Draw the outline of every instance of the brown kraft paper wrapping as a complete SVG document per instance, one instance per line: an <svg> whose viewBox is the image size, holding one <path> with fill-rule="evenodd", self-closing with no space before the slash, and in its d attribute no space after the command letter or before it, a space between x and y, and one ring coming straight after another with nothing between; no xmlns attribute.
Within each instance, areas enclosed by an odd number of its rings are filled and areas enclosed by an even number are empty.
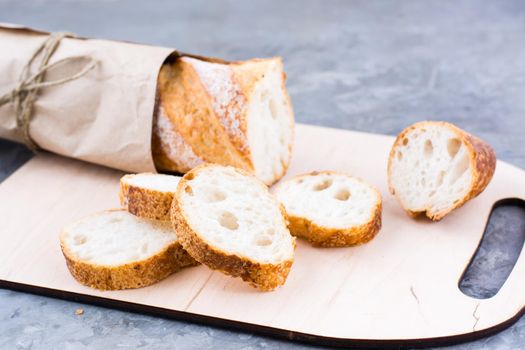
<svg viewBox="0 0 525 350"><path fill-rule="evenodd" d="M130 172L155 171L151 150L151 135L157 80L160 67L167 57L174 53L173 49L122 42L95 39L75 38L63 38L51 58L49 64L68 57L78 57L46 73L43 81L51 81L71 76L84 69L88 56L96 61L96 66L81 78L58 85L40 89L33 108L30 135L41 148L62 155ZM16 87L22 70L33 54L48 37L48 33L14 25L0 23L0 96L10 92ZM21 134L17 131L15 111L12 102L0 107L0 138L23 142Z"/></svg>

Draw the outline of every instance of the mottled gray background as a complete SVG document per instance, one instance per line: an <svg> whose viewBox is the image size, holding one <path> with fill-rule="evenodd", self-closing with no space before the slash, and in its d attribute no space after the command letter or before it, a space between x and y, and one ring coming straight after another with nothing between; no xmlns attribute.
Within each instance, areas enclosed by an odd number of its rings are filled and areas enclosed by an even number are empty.
<svg viewBox="0 0 525 350"><path fill-rule="evenodd" d="M288 77L288 86L299 122L394 135L410 123L423 119L435 119L451 121L489 141L497 151L499 158L525 169L525 1L284 1L108 1L54 0L10 1L0 0L0 21L24 24L48 30L67 30L86 36L128 40L172 47L188 52L231 59L245 59L257 56L283 55ZM307 346L254 335L57 300L0 289L0 349L37 349L178 348L184 349L221 348L227 349L302 348ZM482 251L461 287L467 294L485 298L496 293L519 253L525 230L525 210L518 208L501 208L493 215L496 220L490 224ZM513 326L498 335L451 349L525 349L525 317ZM0 179L4 178L32 155L22 147L0 140ZM78 317L74 312L80 306L85 313Z"/></svg>

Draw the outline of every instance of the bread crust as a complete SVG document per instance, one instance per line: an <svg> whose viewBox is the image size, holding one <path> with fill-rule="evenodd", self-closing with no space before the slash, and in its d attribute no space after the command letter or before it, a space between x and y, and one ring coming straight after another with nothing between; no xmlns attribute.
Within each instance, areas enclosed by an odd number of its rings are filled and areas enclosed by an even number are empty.
<svg viewBox="0 0 525 350"><path fill-rule="evenodd" d="M425 215L430 219L434 221L438 221L442 219L451 212L477 196L485 189L490 182L494 174L496 166L496 155L493 149L488 143L450 123L441 121L423 121L414 124L403 130L397 137L390 151L388 163L388 184L390 193L395 196L398 202L411 217L417 217L421 215ZM466 146L469 157L469 166L471 170L472 178L469 191L466 195L453 205L438 212L432 213L427 209L420 211L412 211L406 208L400 200L395 194L395 190L391 178L392 165L397 146L400 145L407 134L415 129L422 128L431 125L439 125L447 128L452 131L461 142Z"/></svg>
<svg viewBox="0 0 525 350"><path fill-rule="evenodd" d="M155 106L153 122L152 141L152 155L154 160L155 166L158 171L184 173L190 170L194 167L203 163L203 160L196 155L192 147L187 143L179 132L175 124L171 123L163 108L158 101Z"/></svg>
<svg viewBox="0 0 525 350"><path fill-rule="evenodd" d="M191 150L193 154L204 162L214 163L233 166L254 173L254 166L251 160L251 151L248 144L247 133L247 115L249 99L258 81L264 77L265 66L260 63L277 63L282 72L282 61L280 57L266 59L255 59L247 61L226 63L222 62L224 70L229 73L222 89L230 92L233 96L226 106L214 104L214 97L209 92L206 83L199 74L196 67L183 59L178 59L174 64L167 64L162 67L159 76L158 88L159 94L159 104L177 132L185 142L184 146ZM187 166L169 156L162 148L161 139L168 136L161 134L158 128L154 128L152 139L152 152L158 169L183 173L190 170ZM282 89L291 120L292 130L294 125L291 101L285 87L285 76L283 72ZM287 161L281 161L283 169L282 174L278 174L268 184L273 183L285 174L290 162L293 137L288 145L289 155ZM155 120L159 111L157 108Z"/></svg>
<svg viewBox="0 0 525 350"><path fill-rule="evenodd" d="M320 225L305 217L292 215L288 211L286 213L289 223L290 232L295 236L305 239L317 247L346 247L364 244L370 241L377 235L381 228L382 222L382 201L380 192L368 184L367 185L373 189L377 196L378 200L375 205L368 221L362 225L345 228L336 228ZM295 179L324 174L349 176L343 173L335 171L315 171L308 173L295 176L288 181L297 180ZM274 193L278 192L280 187L284 182L276 186ZM362 179L356 179L359 181L365 183Z"/></svg>
<svg viewBox="0 0 525 350"><path fill-rule="evenodd" d="M204 164L187 173L179 183L175 197L175 199L172 204L171 217L172 225L178 234L179 240L184 249L197 261L213 269L234 277L239 277L253 286L263 291L271 291L284 284L289 273L293 263L293 259L283 261L277 264L263 263L258 262L246 257L229 253L211 244L190 226L189 222L180 203L180 196L188 184L188 179L192 178L204 168L215 166L215 164ZM234 169L241 174L247 176L255 177L251 174L239 169ZM281 214L286 223L286 220L284 208L280 205ZM259 179L260 185L266 187ZM295 250L295 240L293 240L293 245Z"/></svg>
<svg viewBox="0 0 525 350"><path fill-rule="evenodd" d="M197 156L207 162L228 164L245 169L251 170L250 165L238 151L224 130L213 108L212 99L192 65L179 58L174 64L163 66L159 74L159 91L160 103L172 124L176 126L179 133ZM173 168L177 168L177 164L173 164Z"/></svg>
<svg viewBox="0 0 525 350"><path fill-rule="evenodd" d="M146 259L130 263L113 266L96 264L81 260L68 248L64 238L65 230L60 233L60 246L68 268L73 277L80 283L89 287L101 290L112 290L131 289L143 287L156 283L174 273L185 267L194 266L198 264L182 247L178 241L174 242L156 254Z"/></svg>
<svg viewBox="0 0 525 350"><path fill-rule="evenodd" d="M125 181L135 175L124 175L120 181L120 190L119 197L121 206L130 213L136 216L149 219L164 221L169 221L171 205L174 197L174 193L165 191L159 191L132 185L129 182Z"/></svg>

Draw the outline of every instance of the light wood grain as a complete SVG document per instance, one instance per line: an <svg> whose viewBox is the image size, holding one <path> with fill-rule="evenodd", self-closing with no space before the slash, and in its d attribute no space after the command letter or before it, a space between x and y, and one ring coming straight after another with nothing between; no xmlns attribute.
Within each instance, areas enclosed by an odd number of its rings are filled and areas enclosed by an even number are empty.
<svg viewBox="0 0 525 350"><path fill-rule="evenodd" d="M118 179L123 173L48 154L38 155L0 185L0 219L3 225L0 235L0 280L15 282L158 307L331 338L391 340L431 338L465 334L493 327L515 316L525 305L525 255L521 254L515 267L499 293L490 299L480 300L465 296L458 288L458 282L480 241L493 204L503 198L525 198L525 171L499 161L493 181L482 194L438 223L410 219L387 192L386 171L387 158L393 137L298 125L293 160L287 176L314 170L334 169L364 178L380 189L384 199L383 228L375 239L366 245L352 248L318 249L302 241L298 242L295 262L285 286L275 292L262 293L237 279L230 278L201 266L186 269L153 286L136 290L101 292L80 285L69 274L58 244L58 233L63 226L87 214L118 206Z"/></svg>

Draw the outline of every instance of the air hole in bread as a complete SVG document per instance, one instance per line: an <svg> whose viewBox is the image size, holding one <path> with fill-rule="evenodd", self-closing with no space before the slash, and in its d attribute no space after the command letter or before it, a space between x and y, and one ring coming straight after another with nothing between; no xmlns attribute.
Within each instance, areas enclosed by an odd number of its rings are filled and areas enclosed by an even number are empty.
<svg viewBox="0 0 525 350"><path fill-rule="evenodd" d="M267 246L272 244L272 240L271 237L264 235L260 235L255 238L255 242L254 243L259 246Z"/></svg>
<svg viewBox="0 0 525 350"><path fill-rule="evenodd" d="M115 218L110 218L108 221L108 223L112 224L114 223L118 223L122 221L122 219L117 217L113 217Z"/></svg>
<svg viewBox="0 0 525 350"><path fill-rule="evenodd" d="M185 190L185 192L189 194L191 196L193 196L193 191L191 187L192 186L186 186L184 190Z"/></svg>
<svg viewBox="0 0 525 350"><path fill-rule="evenodd" d="M279 109L278 108L277 103L273 97L269 102L269 106L270 112L272 119L276 119L279 113Z"/></svg>
<svg viewBox="0 0 525 350"><path fill-rule="evenodd" d="M297 179L296 182L297 184L301 184L305 181L302 179Z"/></svg>
<svg viewBox="0 0 525 350"><path fill-rule="evenodd" d="M402 142L402 143L405 147L407 145L409 141L408 138L404 138Z"/></svg>
<svg viewBox="0 0 525 350"><path fill-rule="evenodd" d="M219 202L225 200L227 196L223 191L219 190L214 190L208 193L208 198L210 202Z"/></svg>
<svg viewBox="0 0 525 350"><path fill-rule="evenodd" d="M350 192L346 189L342 189L337 192L336 193L334 197L335 197L335 199L342 201L347 201L350 197Z"/></svg>
<svg viewBox="0 0 525 350"><path fill-rule="evenodd" d="M452 184L456 182L467 170L469 167L469 159L467 154L465 154L455 166L449 180L449 183Z"/></svg>
<svg viewBox="0 0 525 350"><path fill-rule="evenodd" d="M275 235L275 229L271 227L267 229L266 233L271 236Z"/></svg>
<svg viewBox="0 0 525 350"><path fill-rule="evenodd" d="M445 173L445 171L440 171L438 176L436 186L438 187L442 185L444 179Z"/></svg>
<svg viewBox="0 0 525 350"><path fill-rule="evenodd" d="M456 156L462 144L460 140L456 138L452 138L447 141L447 150L450 157L453 158Z"/></svg>
<svg viewBox="0 0 525 350"><path fill-rule="evenodd" d="M260 93L260 99L262 103L264 103L269 102L270 96L270 94L268 90L266 89Z"/></svg>
<svg viewBox="0 0 525 350"><path fill-rule="evenodd" d="M321 182L316 184L313 189L315 191L320 191L324 190L328 188L332 185L332 180L330 179L326 179Z"/></svg>
<svg viewBox="0 0 525 350"><path fill-rule="evenodd" d="M436 192L437 191L433 190L429 193L429 197L433 197L436 193Z"/></svg>
<svg viewBox="0 0 525 350"><path fill-rule="evenodd" d="M403 156L403 154L402 153L398 151L397 154L397 156L398 160L402 160Z"/></svg>
<svg viewBox="0 0 525 350"><path fill-rule="evenodd" d="M195 177L196 176L192 173L188 173L190 174L186 174L184 178L189 181L193 180Z"/></svg>
<svg viewBox="0 0 525 350"><path fill-rule="evenodd" d="M272 169L274 173L276 173L280 172L281 167L279 163L275 163L274 165L273 163Z"/></svg>
<svg viewBox="0 0 525 350"><path fill-rule="evenodd" d="M423 153L424 151L424 157L429 158L432 156L434 148L431 140L427 139L424 144L424 148Z"/></svg>
<svg viewBox="0 0 525 350"><path fill-rule="evenodd" d="M424 177L422 177L421 180L421 184L424 188L426 185L426 181Z"/></svg>
<svg viewBox="0 0 525 350"><path fill-rule="evenodd" d="M237 217L233 214L233 213L225 211L227 212L222 213L219 219L219 222L221 226L230 230L235 230L239 228Z"/></svg>
<svg viewBox="0 0 525 350"><path fill-rule="evenodd" d="M80 245L85 244L87 240L86 236L82 235L78 235L74 237L74 244L76 245Z"/></svg>

